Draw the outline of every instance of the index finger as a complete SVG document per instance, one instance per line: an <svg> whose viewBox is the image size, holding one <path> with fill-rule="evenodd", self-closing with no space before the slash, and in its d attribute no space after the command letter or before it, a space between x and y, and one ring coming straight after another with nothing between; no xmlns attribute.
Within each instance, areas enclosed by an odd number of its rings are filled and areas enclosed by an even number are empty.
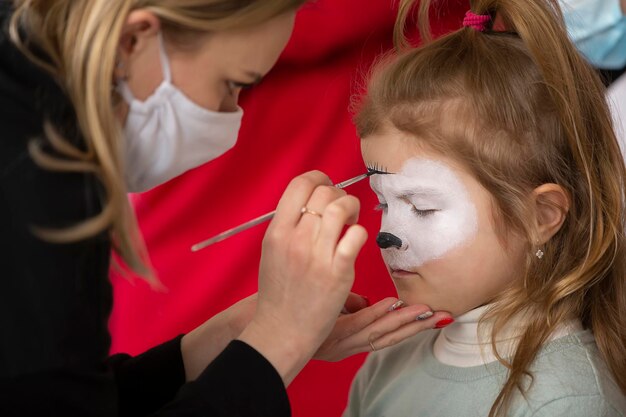
<svg viewBox="0 0 626 417"><path fill-rule="evenodd" d="M356 312L350 314L348 323L344 328L336 330L341 332L341 337L346 337L357 333L382 317L386 316L396 306L400 306L398 298L388 297L369 307L363 308Z"/></svg>
<svg viewBox="0 0 626 417"><path fill-rule="evenodd" d="M300 219L301 215L301 210L306 204L316 188L321 185L333 185L328 176L320 171L310 171L295 178L290 182L280 199L276 210L276 214L273 220L270 224L269 228L282 227L295 227Z"/></svg>

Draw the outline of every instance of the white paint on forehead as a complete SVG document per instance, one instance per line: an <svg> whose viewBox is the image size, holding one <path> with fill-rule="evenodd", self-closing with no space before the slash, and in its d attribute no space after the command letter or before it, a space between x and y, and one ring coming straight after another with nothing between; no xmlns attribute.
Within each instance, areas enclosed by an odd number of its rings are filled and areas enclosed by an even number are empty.
<svg viewBox="0 0 626 417"><path fill-rule="evenodd" d="M451 168L442 162L419 158L413 158L406 161L399 173L385 175L375 175L370 178L370 184L380 201L387 204L387 209L382 212L381 232L391 233L401 239L403 244L401 249L393 247L381 250L385 262L390 268L411 271L429 261L440 258L448 252L473 238L477 231L477 212L468 192L462 182ZM421 217L415 210L437 210Z"/></svg>

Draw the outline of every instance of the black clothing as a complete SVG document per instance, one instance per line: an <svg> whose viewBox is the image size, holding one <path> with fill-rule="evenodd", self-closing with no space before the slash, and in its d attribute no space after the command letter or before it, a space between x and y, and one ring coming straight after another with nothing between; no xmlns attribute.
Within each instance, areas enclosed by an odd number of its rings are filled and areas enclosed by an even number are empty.
<svg viewBox="0 0 626 417"><path fill-rule="evenodd" d="M34 236L33 226L62 228L92 217L101 209L101 187L93 175L54 172L37 167L26 148L31 140L45 140L43 132L44 121L49 121L68 140L80 148L82 143L72 106L60 86L48 74L25 58L10 41L6 30L10 13L9 1L0 0L0 206L0 416L140 416L145 415L172 416L286 416L290 414L288 398L280 376L265 358L244 342L234 341L213 361L196 381L186 384L179 337L139 356L118 355L108 358L110 343L107 323L112 307L112 288L108 278L110 243L107 233L77 243L67 244L50 244Z"/></svg>
<svg viewBox="0 0 626 417"><path fill-rule="evenodd" d="M626 67L621 69L615 70L601 69L597 69L598 72L605 86L608 87L626 72Z"/></svg>

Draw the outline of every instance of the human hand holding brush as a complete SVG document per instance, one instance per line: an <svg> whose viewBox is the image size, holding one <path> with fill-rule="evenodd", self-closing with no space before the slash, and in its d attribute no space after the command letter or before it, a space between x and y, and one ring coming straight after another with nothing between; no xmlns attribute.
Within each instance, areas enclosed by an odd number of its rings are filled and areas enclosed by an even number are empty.
<svg viewBox="0 0 626 417"><path fill-rule="evenodd" d="M265 235L259 274L259 288L256 312L250 323L238 338L260 352L277 370L287 386L314 354L330 333L337 318L341 312L354 280L354 262L367 237L365 229L357 223L360 205L358 199L333 186L329 178L318 170L296 177L289 185L278 203L276 214ZM341 235L347 224L347 230Z"/></svg>

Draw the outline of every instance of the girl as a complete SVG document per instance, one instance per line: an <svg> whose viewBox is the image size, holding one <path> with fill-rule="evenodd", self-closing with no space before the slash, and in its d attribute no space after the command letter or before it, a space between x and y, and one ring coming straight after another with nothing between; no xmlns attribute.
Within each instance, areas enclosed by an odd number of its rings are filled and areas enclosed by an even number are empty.
<svg viewBox="0 0 626 417"><path fill-rule="evenodd" d="M626 250L624 214L625 169L610 121L601 81L568 40L556 0L474 0L461 29L415 50L409 48L386 62L375 72L356 121L362 140L363 159L372 169L389 173L371 178L371 186L379 198L383 221L377 242L400 297L409 304L420 303L450 311L457 320L440 331L424 332L388 350L370 355L355 379L345 416L626 416ZM396 43L406 46L403 29L413 1L402 1L396 31ZM422 1L420 12L423 37L428 40L427 15L430 1ZM506 30L494 31L494 20ZM371 349L379 349L375 339Z"/></svg>

